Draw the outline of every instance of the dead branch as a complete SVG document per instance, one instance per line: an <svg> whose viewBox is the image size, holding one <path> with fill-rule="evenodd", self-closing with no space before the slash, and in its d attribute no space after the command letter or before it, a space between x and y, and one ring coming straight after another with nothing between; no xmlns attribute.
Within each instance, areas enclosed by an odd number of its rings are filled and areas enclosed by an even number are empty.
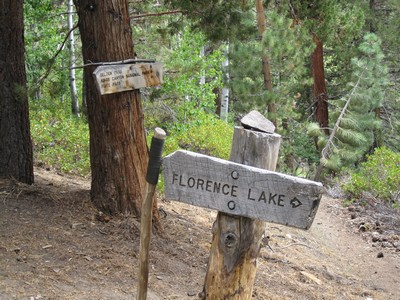
<svg viewBox="0 0 400 300"><path fill-rule="evenodd" d="M56 59L61 52L65 45L71 33L77 28L78 28L78 24L75 24L67 33L61 45L54 55L50 60L45 73L37 80L36 85L36 86L40 86L43 81L48 77L54 64L56 60Z"/></svg>
<svg viewBox="0 0 400 300"><path fill-rule="evenodd" d="M181 10L173 10L175 11L170 11L154 13L149 13L145 14L133 15L129 17L132 19L134 19L143 18L157 16L173 14L183 13L183 11Z"/></svg>
<svg viewBox="0 0 400 300"><path fill-rule="evenodd" d="M112 62L90 62L86 64L69 68L70 69L75 69L84 68L90 66L95 66L112 65L116 65L132 63L153 63L156 61L153 59L127 59L125 60L118 61Z"/></svg>

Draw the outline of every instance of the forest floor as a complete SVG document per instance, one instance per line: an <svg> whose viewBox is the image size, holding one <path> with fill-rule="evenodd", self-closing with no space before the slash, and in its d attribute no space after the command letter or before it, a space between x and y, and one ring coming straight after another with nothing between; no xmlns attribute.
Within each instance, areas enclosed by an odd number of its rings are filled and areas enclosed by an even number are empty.
<svg viewBox="0 0 400 300"><path fill-rule="evenodd" d="M136 299L140 221L129 216L105 218L91 205L89 197L90 181L84 179L57 175L40 169L35 169L35 185L29 186L6 180L0 180L0 299ZM342 200L324 196L312 227L307 231L267 223L267 232L270 237L269 247L263 248L260 253L253 295L253 299L366 299L400 300L400 213L384 205L366 201L364 205L342 206ZM198 299L198 295L202 290L209 255L212 225L217 212L180 203L158 199L163 231L152 235L150 254L150 266L148 299Z"/></svg>

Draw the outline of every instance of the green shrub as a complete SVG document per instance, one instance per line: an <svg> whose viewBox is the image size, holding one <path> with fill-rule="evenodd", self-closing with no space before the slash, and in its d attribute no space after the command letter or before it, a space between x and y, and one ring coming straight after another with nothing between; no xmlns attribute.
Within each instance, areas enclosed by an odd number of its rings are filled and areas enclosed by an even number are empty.
<svg viewBox="0 0 400 300"><path fill-rule="evenodd" d="M177 150L183 149L208 155L224 159L228 159L230 154L233 132L233 126L219 119L212 114L208 114L200 110L196 110L196 117L185 123L176 122L169 128L163 128L167 130L167 135L164 146L163 156L170 154ZM164 184L163 178L161 176L157 187L161 190L163 190ZM153 134L148 134L148 144L150 147L150 141Z"/></svg>
<svg viewBox="0 0 400 300"><path fill-rule="evenodd" d="M376 149L373 155L368 156L367 161L361 164L359 170L351 174L351 177L349 182L342 185L342 188L355 198L360 198L363 192L370 192L374 197L388 201L395 204L399 200L400 192L400 153L396 153L384 147Z"/></svg>
<svg viewBox="0 0 400 300"><path fill-rule="evenodd" d="M306 129L307 127L293 120L289 120L285 120L286 125L284 129L279 131L282 137L282 141L279 152L278 171L287 174L307 178L311 177L315 169L315 167L319 159L319 154L316 149L315 144L311 142L310 135ZM317 130L320 130L317 124Z"/></svg>
<svg viewBox="0 0 400 300"><path fill-rule="evenodd" d="M194 102L187 102L182 105L177 107L175 119L169 119L168 116L159 113L154 117L148 112L146 115L146 128L162 127L167 133L167 137L164 146L164 151L163 155L167 155L177 150L182 149L187 150L225 159L229 158L233 132L233 127L232 123L228 123L218 118L215 114L204 111L202 107L198 108ZM148 146L153 133L148 134ZM163 119L163 122L158 121Z"/></svg>
<svg viewBox="0 0 400 300"><path fill-rule="evenodd" d="M41 101L32 101L30 104L30 110L31 132L34 150L34 160L36 165L55 169L63 173L86 176L90 173L89 136L88 124L85 119L79 118L71 115L69 103L51 102L43 100Z"/></svg>
<svg viewBox="0 0 400 300"><path fill-rule="evenodd" d="M202 113L199 119L193 121L188 124L182 125L178 124L171 129L168 139L166 142L166 146L165 150L168 154L179 149L183 149L201 153L225 159L229 158L233 132L233 127L227 123L209 114Z"/></svg>

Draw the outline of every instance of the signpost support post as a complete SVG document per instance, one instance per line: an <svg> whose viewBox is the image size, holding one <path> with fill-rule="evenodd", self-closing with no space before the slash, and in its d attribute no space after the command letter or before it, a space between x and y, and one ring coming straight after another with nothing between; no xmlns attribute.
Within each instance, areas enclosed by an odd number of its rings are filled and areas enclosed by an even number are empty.
<svg viewBox="0 0 400 300"><path fill-rule="evenodd" d="M162 149L166 135L165 131L160 128L156 128L152 141L150 149L148 166L146 178L146 186L145 197L142 203L140 239L139 282L137 294L137 300L145 300L147 296L148 277L149 269L149 249L152 224L152 214L153 200L157 182L158 182L159 173L162 159Z"/></svg>
<svg viewBox="0 0 400 300"><path fill-rule="evenodd" d="M275 172L281 139L280 135L274 133L276 127L258 112L252 111L241 120L242 127L235 127L230 160L228 161L192 152L179 150L167 156L163 160L165 187L165 198L218 210L218 215L213 227L213 236L208 267L202 297L204 299L222 299L251 300L253 286L256 270L256 262L260 251L262 238L265 231L265 221L306 229L311 226L320 202L323 190L322 184L314 181Z"/></svg>
<svg viewBox="0 0 400 300"><path fill-rule="evenodd" d="M265 231L265 222L254 219L240 216L234 216L226 213L218 212L217 218L213 227L213 237L208 266L208 270L206 275L203 293L203 299L251 299L256 269L256 262L261 246L262 237ZM277 162L281 138L278 134L262 132L246 129L242 127L235 127L230 159L231 161L243 164L274 171Z"/></svg>

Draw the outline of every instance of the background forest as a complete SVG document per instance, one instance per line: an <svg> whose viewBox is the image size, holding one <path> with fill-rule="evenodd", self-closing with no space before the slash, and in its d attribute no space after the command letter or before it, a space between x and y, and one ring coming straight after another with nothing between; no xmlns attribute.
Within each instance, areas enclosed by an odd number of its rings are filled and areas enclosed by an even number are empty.
<svg viewBox="0 0 400 300"><path fill-rule="evenodd" d="M139 58L162 61L164 69L164 83L161 87L141 89L145 118L145 126L149 135L157 125L167 131L165 155L181 148L228 159L233 129L240 117L255 108L274 122L283 139L277 171L334 183L344 182L343 188L353 197L358 197L365 191L399 206L400 166L400 71L399 30L400 4L399 0L317 1L185 1L181 0L149 1L133 0L129 4L135 54ZM82 53L76 15L72 1L24 0L25 40L31 126L35 162L39 166L82 176L90 176L89 147L89 135L83 86Z"/></svg>

